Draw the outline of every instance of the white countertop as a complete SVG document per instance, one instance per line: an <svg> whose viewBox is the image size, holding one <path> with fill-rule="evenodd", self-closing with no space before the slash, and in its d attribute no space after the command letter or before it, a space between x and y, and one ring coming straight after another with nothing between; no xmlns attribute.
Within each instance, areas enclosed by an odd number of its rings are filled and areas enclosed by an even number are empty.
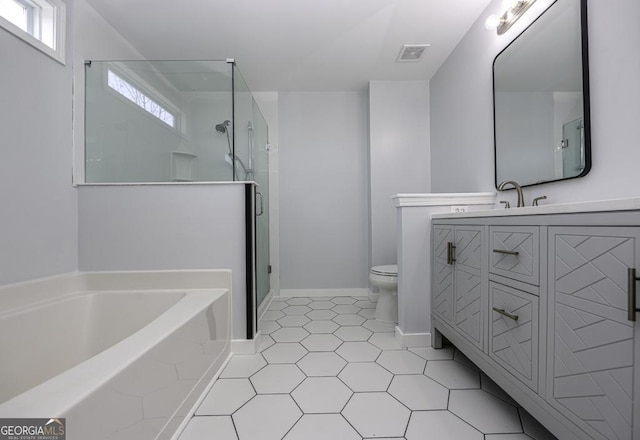
<svg viewBox="0 0 640 440"><path fill-rule="evenodd" d="M392 197L394 201L395 206L400 208L405 207L432 206L448 206L471 205L495 205L496 192L479 192L477 193L406 193L398 194Z"/></svg>
<svg viewBox="0 0 640 440"><path fill-rule="evenodd" d="M502 208L480 211L474 211L454 213L445 213L435 214L431 217L435 219L448 218L462 218L495 217L533 215L565 214L570 213L604 212L621 211L640 210L640 197L635 198L613 199L608 200L570 203L555 204L504 209Z"/></svg>

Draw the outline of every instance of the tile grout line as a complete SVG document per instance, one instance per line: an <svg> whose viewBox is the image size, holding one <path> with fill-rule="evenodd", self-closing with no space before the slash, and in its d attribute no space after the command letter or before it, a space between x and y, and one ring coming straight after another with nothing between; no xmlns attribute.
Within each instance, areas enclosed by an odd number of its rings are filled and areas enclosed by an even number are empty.
<svg viewBox="0 0 640 440"><path fill-rule="evenodd" d="M409 428L418 413L439 412L449 413L469 428L480 434L482 439L486 439L488 435L501 434L522 434L529 438L533 438L524 431L521 409L518 405L513 408L517 417L517 423L522 431L516 432L484 432L456 413L449 409L452 403L452 391L480 391L512 408L512 403L507 401L501 396L487 390L483 386L489 386L488 378L483 377L480 371L472 368L472 363L461 354L455 347L451 347L451 357L447 358L449 354L445 353L445 358L430 359L428 352L421 355L406 347L396 347L388 341L386 336L380 337L375 335L392 334L394 332L385 330L385 325L369 324L372 328L366 327L365 323L376 320L358 315L364 310L372 310L372 309L354 305L360 301L366 300L353 297L339 297L341 302L336 304L329 309L316 309L308 305L318 300L300 297L276 302L286 304L279 310L271 310L270 306L265 313L271 311L280 312L281 316L272 320L264 320L261 324L265 322L274 322L269 327L279 327L264 335L269 337L261 345L256 354L260 356L264 364L255 371L248 369L248 375L241 377L230 377L218 379L245 379L249 381L251 388L255 394L226 417L231 418L236 435L241 440L240 436L234 415L243 409L257 396L287 396L294 404L300 414L280 439L286 438L306 415L339 415L341 419L363 439L369 438L359 431L353 421L349 419L343 414L356 395L377 394L383 395L400 408L408 412L408 417L401 437L394 437L406 439L409 432ZM340 411L320 412L305 412L301 403L292 396L310 379L335 379L351 393L341 406ZM424 376L435 384L447 390L444 408L417 409L412 410L402 396L390 393L392 386L398 376ZM252 379L255 375L272 365L293 365L301 374L301 380L286 392L279 392L259 393ZM366 390L372 385L365 386L365 391L358 391L341 376L351 364L372 364L391 376L383 391ZM465 371L469 368L470 380L478 384L478 387L458 387L466 382L457 381L453 389L441 381L435 379L427 373L428 366L444 361L453 361ZM318 367L321 375L310 375L301 364L308 355L331 354L342 362L325 361L326 358L319 357L318 361L322 360ZM302 342L309 338L323 342L332 338L314 337L315 336L331 336L340 343L329 350L311 350ZM350 354L346 347L360 347L360 344L366 344L376 350L375 357L362 356ZM311 325L316 322L326 322L338 326L331 331L318 333L307 330L304 326ZM363 319L362 324L340 324L333 320L347 315L354 315ZM332 312L336 315L328 319L316 319L308 317L308 313L327 310ZM290 329L280 333L294 335L298 332L301 339L296 336L289 336L293 341L284 340L279 342L273 335L276 331ZM285 353L291 350L287 348L297 346L305 352L299 358L295 355L287 360ZM424 363L424 367L417 373L411 372L410 366L414 364L413 357ZM280 345L279 350L273 349L273 353L280 352L280 357L269 356L266 352L280 344L291 344L286 346ZM297 307L290 310L296 314L288 314L282 311L290 307ZM289 324L292 323L297 325L282 325L277 321L282 319ZM360 309L355 313L345 306L352 306ZM403 353L403 355L392 356L385 353ZM297 313L303 311L302 306L310 310L302 314ZM328 367L329 375L321 370ZM333 302L334 298L328 298L326 302ZM334 312L335 307L344 312ZM319 348L310 343L309 348ZM286 301L294 299L292 305ZM377 344L370 340L375 337ZM323 316L328 316L328 314L313 314ZM450 379L443 381L452 384ZM358 359L353 362L347 358ZM343 347L342 354L337 352ZM366 335L366 339L362 340L362 335ZM342 301L354 301L347 303L342 303ZM347 329L359 329L357 330L347 331ZM356 411L360 411L352 408L351 412ZM403 356L410 353L408 358ZM393 371L402 371L397 374ZM447 377L440 375L441 379ZM345 333L341 338L340 333ZM404 382L406 387L409 382ZM275 313L271 317L279 315ZM287 319L287 317L299 317ZM350 340L355 336L356 340ZM398 384L396 388L403 385ZM295 433L300 434L302 430ZM296 356L297 360L292 361ZM360 360L366 358L370 360ZM298 394L302 394L301 390Z"/></svg>

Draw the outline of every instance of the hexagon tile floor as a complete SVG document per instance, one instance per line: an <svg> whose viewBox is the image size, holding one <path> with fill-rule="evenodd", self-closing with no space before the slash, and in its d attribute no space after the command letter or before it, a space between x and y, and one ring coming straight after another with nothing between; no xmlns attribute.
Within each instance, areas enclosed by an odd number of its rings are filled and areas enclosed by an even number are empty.
<svg viewBox="0 0 640 440"><path fill-rule="evenodd" d="M364 439L447 440L550 440L555 438L459 352L450 347L437 350L430 348L402 349L394 338L394 325L373 320L375 305L366 298L336 297L331 299L305 298L274 299L260 324L264 340L259 354L233 356L181 436L179 440L360 440Z"/></svg>

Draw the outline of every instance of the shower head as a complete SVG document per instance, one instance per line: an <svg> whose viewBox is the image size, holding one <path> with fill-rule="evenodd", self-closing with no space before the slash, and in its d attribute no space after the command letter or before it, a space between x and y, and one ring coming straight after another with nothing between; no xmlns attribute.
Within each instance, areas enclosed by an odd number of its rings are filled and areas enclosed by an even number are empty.
<svg viewBox="0 0 640 440"><path fill-rule="evenodd" d="M215 128L218 133L222 134L226 133L227 129L227 128L230 124L230 122L229 120L225 120L225 121L216 125Z"/></svg>

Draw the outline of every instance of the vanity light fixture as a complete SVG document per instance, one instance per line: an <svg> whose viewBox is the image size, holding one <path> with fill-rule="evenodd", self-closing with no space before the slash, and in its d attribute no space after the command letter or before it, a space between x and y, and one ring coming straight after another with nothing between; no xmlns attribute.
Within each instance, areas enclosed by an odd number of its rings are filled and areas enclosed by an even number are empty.
<svg viewBox="0 0 640 440"><path fill-rule="evenodd" d="M536 0L503 0L502 5L502 9L504 12L500 14L494 14L488 17L485 23L485 27L488 29L496 29L498 35L502 35L531 7Z"/></svg>

